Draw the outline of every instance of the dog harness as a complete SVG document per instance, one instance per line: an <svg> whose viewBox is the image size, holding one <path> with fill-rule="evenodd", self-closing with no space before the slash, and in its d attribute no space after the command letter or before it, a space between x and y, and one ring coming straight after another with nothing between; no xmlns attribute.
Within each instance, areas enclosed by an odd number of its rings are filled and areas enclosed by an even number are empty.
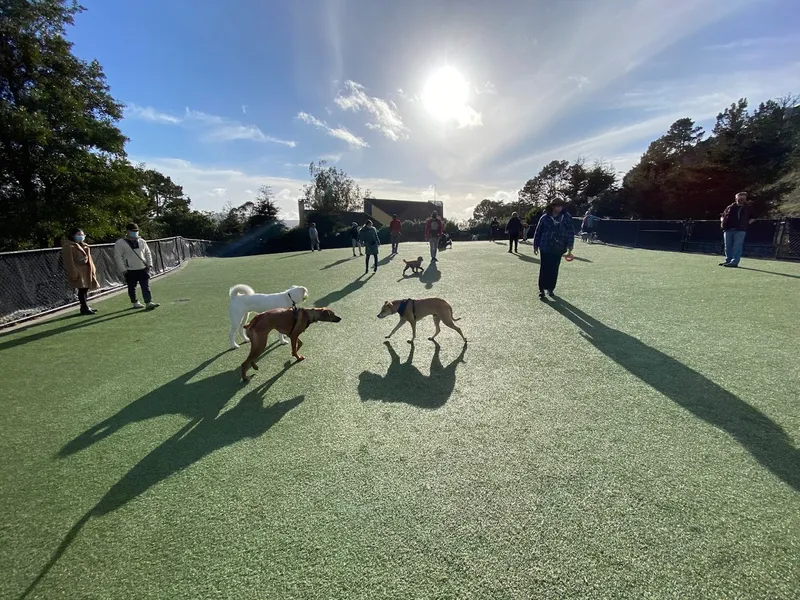
<svg viewBox="0 0 800 600"><path fill-rule="evenodd" d="M398 315L405 316L404 314L408 304L411 303L411 307L412 315L416 321L415 310L415 301L411 299L407 299L402 301L398 309Z"/></svg>
<svg viewBox="0 0 800 600"><path fill-rule="evenodd" d="M287 294L292 304L292 307L296 309L296 304L291 295L288 291Z"/></svg>

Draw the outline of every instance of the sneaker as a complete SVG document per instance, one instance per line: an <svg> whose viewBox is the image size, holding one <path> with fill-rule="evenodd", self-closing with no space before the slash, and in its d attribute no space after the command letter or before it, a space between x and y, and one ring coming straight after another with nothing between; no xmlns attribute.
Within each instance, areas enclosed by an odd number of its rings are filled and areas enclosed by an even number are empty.
<svg viewBox="0 0 800 600"><path fill-rule="evenodd" d="M551 298L555 298L554 292L552 291L547 291L547 295Z"/></svg>
<svg viewBox="0 0 800 600"><path fill-rule="evenodd" d="M543 301L547 300L546 299L544 290L539 293L539 299Z"/></svg>
<svg viewBox="0 0 800 600"><path fill-rule="evenodd" d="M98 312L97 310L90 307L88 307L84 309L81 309L80 314L83 315L93 315L97 313Z"/></svg>
<svg viewBox="0 0 800 600"><path fill-rule="evenodd" d="M737 264L729 263L727 264L726 264L723 266L730 268L738 268L738 266Z"/></svg>
<svg viewBox="0 0 800 600"><path fill-rule="evenodd" d="M142 304L138 301L137 301L133 303L132 302L131 308L134 309L139 309L144 308L144 305Z"/></svg>
<svg viewBox="0 0 800 600"><path fill-rule="evenodd" d="M719 266L725 267L729 266L729 263L727 262L722 262L718 264L720 265Z"/></svg>
<svg viewBox="0 0 800 600"><path fill-rule="evenodd" d="M159 307L160 305L159 303L151 302L149 302L146 307L147 310L154 310L154 309Z"/></svg>

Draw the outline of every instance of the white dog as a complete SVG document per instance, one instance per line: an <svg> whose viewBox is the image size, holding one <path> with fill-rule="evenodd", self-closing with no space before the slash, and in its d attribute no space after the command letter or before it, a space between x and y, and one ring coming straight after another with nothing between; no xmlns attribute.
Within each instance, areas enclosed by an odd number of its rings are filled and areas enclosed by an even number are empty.
<svg viewBox="0 0 800 600"><path fill-rule="evenodd" d="M308 290L301 286L293 286L284 292L268 294L256 294L253 289L246 285L240 284L229 289L230 303L229 311L231 324L229 337L230 341L230 348L234 349L239 347L235 340L237 331L246 344L249 341L244 332L243 326L250 312L262 313L268 310L280 308L289 308L301 303L308 298ZM281 333L280 338L280 344L287 344L289 340Z"/></svg>

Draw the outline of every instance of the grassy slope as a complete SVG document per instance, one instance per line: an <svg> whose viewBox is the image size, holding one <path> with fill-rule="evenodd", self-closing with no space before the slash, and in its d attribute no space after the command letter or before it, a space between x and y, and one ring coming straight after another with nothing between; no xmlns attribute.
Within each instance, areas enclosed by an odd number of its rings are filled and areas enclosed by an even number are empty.
<svg viewBox="0 0 800 600"><path fill-rule="evenodd" d="M541 305L534 295L536 264L506 254L499 245L461 245L443 255L439 281L403 280L397 259L364 283L361 260L341 262L348 251L192 262L184 271L153 284L162 308L153 313L130 313L123 296L103 301L95 321L66 316L0 338L2 382L0 597L18 597L55 555L57 559L29 596L35 598L377 598L684 597L792 598L800 594L800 430L797 316L800 305L800 264L746 261L755 271L718 269L714 257L579 246L584 261L563 266L560 292L568 302L557 309ZM306 362L286 369L287 348L270 351L249 387L240 386L235 370L247 351L227 352L227 288L240 281L267 292L302 283L344 317L341 324L316 324L304 335ZM407 329L393 337L394 365L382 339L395 324L375 319L382 300L431 294L449 299L471 344L464 354L457 334L443 330L439 352L423 338L408 363ZM423 254L423 245L413 245L403 255ZM423 336L433 331L429 320L419 326Z"/></svg>

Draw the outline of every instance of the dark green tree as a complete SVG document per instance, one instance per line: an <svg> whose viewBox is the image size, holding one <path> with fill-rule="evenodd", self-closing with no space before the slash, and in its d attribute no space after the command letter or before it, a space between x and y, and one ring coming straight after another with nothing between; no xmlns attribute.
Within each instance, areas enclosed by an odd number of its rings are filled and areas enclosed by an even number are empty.
<svg viewBox="0 0 800 600"><path fill-rule="evenodd" d="M125 138L117 126L123 107L110 95L100 63L80 60L74 54L64 34L82 8L75 2L60 0L0 0L0 207L0 243L6 250L54 244L69 226L80 223L95 238L105 238L132 217L143 214L146 200L138 190L135 170L124 157Z"/></svg>
<svg viewBox="0 0 800 600"><path fill-rule="evenodd" d="M363 194L357 183L342 170L334 166L328 166L325 161L320 161L316 164L312 162L309 166L310 183L303 187L304 201L308 209L321 213L328 213L352 211L360 211L363 207L363 199L372 195L368 189Z"/></svg>

